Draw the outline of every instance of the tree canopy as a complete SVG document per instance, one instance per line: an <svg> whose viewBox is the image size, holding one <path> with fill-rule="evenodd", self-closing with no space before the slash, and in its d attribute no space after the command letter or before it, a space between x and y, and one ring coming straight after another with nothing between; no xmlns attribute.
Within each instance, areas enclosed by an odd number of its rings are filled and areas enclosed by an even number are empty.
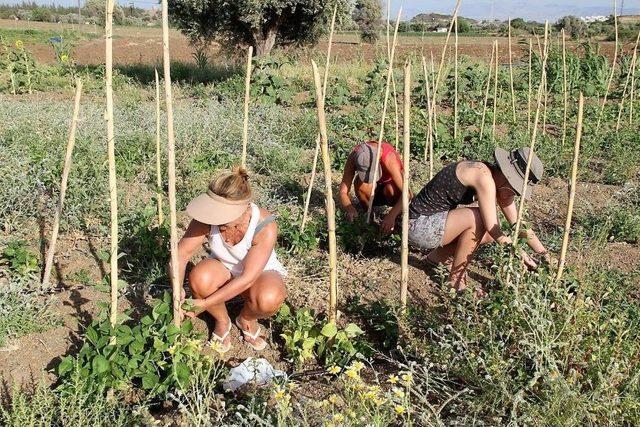
<svg viewBox="0 0 640 427"><path fill-rule="evenodd" d="M348 13L350 2L345 0L168 0L171 20L194 41L206 42L217 40L231 48L240 45L252 45L256 55L268 54L275 45L310 44L317 42L322 34L328 30L333 8L337 2L341 14Z"/></svg>

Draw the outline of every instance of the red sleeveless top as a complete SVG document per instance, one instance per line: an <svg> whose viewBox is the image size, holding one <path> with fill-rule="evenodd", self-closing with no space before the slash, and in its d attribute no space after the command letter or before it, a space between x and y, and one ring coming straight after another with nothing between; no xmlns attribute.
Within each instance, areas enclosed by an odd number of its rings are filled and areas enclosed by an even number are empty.
<svg viewBox="0 0 640 427"><path fill-rule="evenodd" d="M383 140L381 147L380 161L380 165L382 173L378 179L377 184L386 184L392 181L392 176L384 165L386 160L388 156L392 156L396 158L400 165L401 171L403 171L403 164L400 156L393 146L387 142ZM357 153L362 149L362 145L358 144L352 151L352 153ZM366 144L373 145L377 144L377 141L370 140L366 142Z"/></svg>

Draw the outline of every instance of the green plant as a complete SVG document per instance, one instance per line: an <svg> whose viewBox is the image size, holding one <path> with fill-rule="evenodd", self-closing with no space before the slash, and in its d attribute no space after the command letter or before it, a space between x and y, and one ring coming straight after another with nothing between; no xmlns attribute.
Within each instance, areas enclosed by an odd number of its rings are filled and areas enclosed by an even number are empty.
<svg viewBox="0 0 640 427"><path fill-rule="evenodd" d="M252 75L251 88L251 99L257 99L264 103L272 103L280 105L288 105L293 97L293 93L285 79L278 74L278 70L287 62L272 58L265 59L256 59L254 63L254 70Z"/></svg>
<svg viewBox="0 0 640 427"><path fill-rule="evenodd" d="M307 361L315 357L326 365L334 365L343 366L349 362L358 355L367 355L371 354L371 347L359 337L364 333L357 325L350 323L343 327L339 327L335 323L329 322L317 317L314 310L307 308L303 308L292 313L291 308L286 304L281 307L274 320L281 330L280 336L284 339L284 355L297 366L301 366Z"/></svg>
<svg viewBox="0 0 640 427"><path fill-rule="evenodd" d="M382 301L374 301L366 304L361 302L360 297L357 296L348 301L348 307L350 312L358 316L368 336L372 337L379 346L385 350L391 350L395 349L399 342L399 320L395 310L388 304Z"/></svg>
<svg viewBox="0 0 640 427"><path fill-rule="evenodd" d="M38 256L27 247L27 243L21 239L8 242L2 253L2 262L8 266L9 271L19 276L27 276L33 274L39 270L38 261L39 263Z"/></svg>
<svg viewBox="0 0 640 427"><path fill-rule="evenodd" d="M319 227L317 223L311 219L305 226L305 230L301 232L300 223L294 216L289 209L281 206L278 210L278 243L288 254L299 256L317 248L319 240L318 236Z"/></svg>
<svg viewBox="0 0 640 427"><path fill-rule="evenodd" d="M147 398L162 396L179 387L188 387L192 370L202 359L200 352L202 345L200 337L193 332L193 326L189 320L185 321L179 329L172 323L171 296L166 292L164 297L154 305L150 314L143 317L133 327L121 322L112 327L105 310L86 330L84 336L85 342L77 355L64 357L56 369L60 384L57 389L62 392L72 392L71 388L70 377L76 369L86 383L103 384L108 388L123 391L138 387L144 390Z"/></svg>

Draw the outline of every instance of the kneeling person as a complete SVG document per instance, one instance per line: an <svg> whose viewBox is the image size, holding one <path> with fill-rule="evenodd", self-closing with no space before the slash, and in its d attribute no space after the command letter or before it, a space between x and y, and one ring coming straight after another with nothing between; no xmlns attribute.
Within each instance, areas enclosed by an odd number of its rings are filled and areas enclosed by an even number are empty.
<svg viewBox="0 0 640 427"><path fill-rule="evenodd" d="M178 251L180 282L184 277L187 263L202 245L204 241L208 241L211 253L209 257L200 261L189 273L189 285L195 297L194 303L198 310L206 310L216 321L213 337L220 344L219 352L229 351L231 344L229 335L232 325L225 303L238 295L244 299L244 305L234 323L240 328L246 343L256 350L262 350L268 345L260 335L262 329L256 320L269 317L276 313L284 301L286 293L283 278L287 273L277 258L274 249L277 238L277 225L270 213L251 202L252 192L246 171L240 167L233 172L223 171L210 184L207 191L190 202L186 212L193 218L178 245ZM186 313L192 317L196 313Z"/></svg>
<svg viewBox="0 0 640 427"><path fill-rule="evenodd" d="M411 200L409 211L409 243L413 246L422 249L431 250L427 257L427 262L433 265L446 261L453 256L449 280L458 291L466 288L466 270L478 245L495 241L502 244L511 243L511 238L503 234L497 216L498 205L511 225L517 221L517 210L514 200L516 195L522 196L521 192L524 186L524 176L529 154L529 148L522 148L509 152L497 147L494 154L495 163L491 164L479 161L463 161L447 165ZM543 173L543 165L534 153L525 197L529 198L532 193L532 186L541 180ZM548 260L548 253L533 231L527 230L525 236L531 249ZM525 263L533 269L538 265L523 251L522 255ZM478 201L478 207L458 207L468 204Z"/></svg>
<svg viewBox="0 0 640 427"><path fill-rule="evenodd" d="M359 216L357 208L353 205L350 195L350 191L353 183L355 193L363 209L367 210L373 188L372 182L376 151L378 146L377 141L369 141L357 145L350 154L347 160L340 185L339 200L342 208L346 213L347 218L352 221ZM400 156L392 146L386 142L381 143L381 151L373 204L375 206L392 206L391 210L386 214L381 224L382 233L388 234L394 230L396 219L402 211L403 166Z"/></svg>

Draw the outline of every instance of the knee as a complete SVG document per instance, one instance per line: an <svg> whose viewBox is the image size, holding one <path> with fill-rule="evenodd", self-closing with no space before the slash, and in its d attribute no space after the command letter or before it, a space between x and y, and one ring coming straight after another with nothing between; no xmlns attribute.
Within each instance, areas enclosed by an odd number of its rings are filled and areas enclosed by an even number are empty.
<svg viewBox="0 0 640 427"><path fill-rule="evenodd" d="M262 313L267 314L271 314L277 312L284 301L286 297L286 292L283 288L281 289L271 289L268 291L262 293L256 297L255 303L258 309Z"/></svg>
<svg viewBox="0 0 640 427"><path fill-rule="evenodd" d="M196 267L190 272L189 277L189 284L192 290L196 296L201 297L205 297L209 295L215 291L217 282L214 273L205 269L200 269Z"/></svg>

